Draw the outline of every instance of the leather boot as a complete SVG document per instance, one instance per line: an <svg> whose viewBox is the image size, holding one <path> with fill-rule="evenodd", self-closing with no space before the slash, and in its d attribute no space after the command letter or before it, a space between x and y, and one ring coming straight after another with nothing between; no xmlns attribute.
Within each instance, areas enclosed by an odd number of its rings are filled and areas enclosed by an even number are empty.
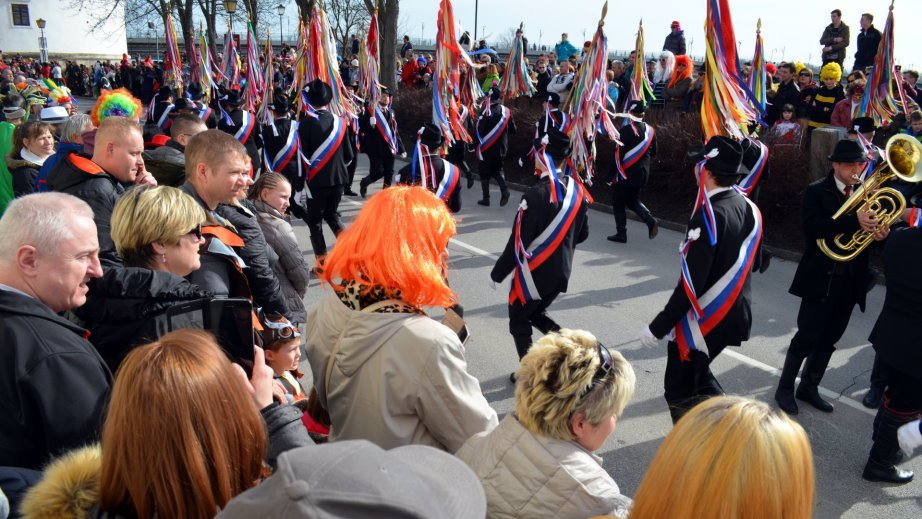
<svg viewBox="0 0 922 519"><path fill-rule="evenodd" d="M834 410L834 406L829 402L820 397L818 387L824 375L834 349L831 349L827 351L815 352L808 356L804 365L801 381L795 394L796 398L805 401L820 411L829 413Z"/></svg>
<svg viewBox="0 0 922 519"><path fill-rule="evenodd" d="M648 238L652 239L656 237L659 231L658 220L650 215L645 222L648 228Z"/></svg>
<svg viewBox="0 0 922 519"><path fill-rule="evenodd" d="M320 257L326 255L326 246L324 237L322 235L316 236L311 234L310 239L312 247L315 257Z"/></svg>
<svg viewBox="0 0 922 519"><path fill-rule="evenodd" d="M885 405L879 409L875 422L876 429L874 443L872 447L865 467L862 476L865 480L902 484L911 481L914 476L913 472L896 467L895 464L903 460L897 437L897 431L899 427L914 420L918 415L906 415L896 414Z"/></svg>
<svg viewBox="0 0 922 519"><path fill-rule="evenodd" d="M795 379L803 361L800 356L788 352L786 356L778 386L774 397L780 409L789 415L797 415L799 411L794 395Z"/></svg>

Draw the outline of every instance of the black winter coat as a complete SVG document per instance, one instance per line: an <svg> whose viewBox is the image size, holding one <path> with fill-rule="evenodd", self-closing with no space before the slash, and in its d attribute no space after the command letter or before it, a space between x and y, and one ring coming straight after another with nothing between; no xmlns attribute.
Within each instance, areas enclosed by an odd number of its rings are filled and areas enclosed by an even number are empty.
<svg viewBox="0 0 922 519"><path fill-rule="evenodd" d="M459 168L458 180L445 201L448 208L452 213L458 213L461 209L461 186L463 179L463 173ZM407 185L420 185L419 172L417 169L417 177L415 181L411 181L412 176L412 164L409 164L398 170L397 183ZM436 179L439 183L443 180L445 173L445 162L435 155L430 162L430 167L434 168ZM429 189L435 193L438 187L438 183L436 186L430 186Z"/></svg>
<svg viewBox="0 0 922 519"><path fill-rule="evenodd" d="M865 31L859 31L856 40L857 45L857 50L855 54L855 61L852 70L860 70L865 73L865 68L873 65L875 56L876 56L882 36L881 32L872 25Z"/></svg>
<svg viewBox="0 0 922 519"><path fill-rule="evenodd" d="M115 373L121 361L136 346L150 342L159 338L156 328L155 318L177 303L207 298L212 296L183 278L165 272L135 267L123 267L108 269L102 278L91 281L86 303L75 312L86 324L91 333L90 340L97 349L111 371Z"/></svg>
<svg viewBox="0 0 922 519"><path fill-rule="evenodd" d="M111 374L100 356L84 337L86 331L54 313L37 299L0 289L0 417L0 466L12 466L39 470L51 458L78 446L98 440L112 380Z"/></svg>
<svg viewBox="0 0 922 519"><path fill-rule="evenodd" d="M690 245L686 258L693 285L699 297L712 287L734 264L745 240L755 226L755 215L744 196L733 189L714 194L711 199L717 230L717 244L712 246L708 238L702 212L695 213L687 225L687 230L699 229L701 233L699 238ZM704 338L709 350L716 347L718 352L725 346L738 346L749 338L752 320L750 279L748 276L742 290L733 305L724 317ZM691 303L680 280L663 310L654 318L649 327L654 336L661 338L670 332L691 309Z"/></svg>
<svg viewBox="0 0 922 519"><path fill-rule="evenodd" d="M909 258L918 258L922 252L922 228L907 228L894 231L889 235L884 251L884 267L887 288L884 305L870 336L869 340L882 360L892 367L917 378L922 377L922 350L919 346L918 331L922 326L922 273Z"/></svg>
<svg viewBox="0 0 922 519"><path fill-rule="evenodd" d="M657 152L657 141L654 133L653 140L647 152L632 166L625 170L627 180L618 180L617 184L623 187L644 187L648 182L650 171L651 157L655 156ZM623 145L617 151L622 160L625 153L631 150L643 140L646 129L646 123L642 122L635 122L632 130L632 125L622 127L619 131L621 140ZM616 170L613 175L617 176Z"/></svg>
<svg viewBox="0 0 922 519"><path fill-rule="evenodd" d="M801 105L801 95L797 82L793 79L787 83L783 83L779 84L777 92L771 101L771 109L769 110L767 123L771 125L782 116L782 109L785 104L792 104L799 115L799 109Z"/></svg>
<svg viewBox="0 0 922 519"><path fill-rule="evenodd" d="M588 204L584 201L567 234L555 252L542 264L532 271L533 280L540 296L544 297L554 292L566 292L571 271L575 246L587 239L589 234L588 217ZM550 180L546 177L539 180L537 184L527 189L522 198L527 205L522 221L521 238L526 247L546 229L561 208L550 203ZM515 251L515 222L513 225L512 232L505 248L491 272L491 279L496 282L500 282L513 272L516 266ZM561 179L567 187L573 180L561 174Z"/></svg>
<svg viewBox="0 0 922 519"><path fill-rule="evenodd" d="M274 160L275 156L284 148L291 129L292 121L288 117L285 117L274 120L276 136L271 125L261 125L261 131L263 140L264 152L264 156L270 160ZM299 157L296 155L290 159L286 166L276 173L282 174L294 188L299 180L303 186L303 179L298 176L298 167ZM295 193L299 189L293 189Z"/></svg>
<svg viewBox="0 0 922 519"><path fill-rule="evenodd" d="M799 297L815 301L826 301L830 295L849 294L864 312L867 288L870 280L868 253L866 250L852 261L842 263L834 261L821 252L816 243L816 239L825 238L830 239L839 234L849 235L861 228L856 213L852 212L834 220L832 216L844 203L846 199L837 187L831 171L827 177L810 184L805 191L802 206L802 218L803 232L806 240L804 253L797 269L789 292Z"/></svg>
<svg viewBox="0 0 922 519"><path fill-rule="evenodd" d="M100 249L99 257L103 267L120 266L122 261L117 254L111 235L111 217L115 204L127 187L90 160L73 153L61 159L49 173L47 184L50 190L70 194L86 202L93 211Z"/></svg>
<svg viewBox="0 0 922 519"><path fill-rule="evenodd" d="M36 181L40 166L22 158L19 152L5 158L8 170L12 178L12 187L14 195L16 198L36 192Z"/></svg>
<svg viewBox="0 0 922 519"><path fill-rule="evenodd" d="M509 121L506 128L501 134L497 142L490 148L482 152L482 154L485 160L495 157L505 157L508 150L508 134L516 134L517 128L511 110L509 116ZM488 116L481 114L476 123L476 127L479 132L480 137L484 137L499 123L501 116L501 105L495 102L491 107L491 114ZM476 134L473 138L477 139Z"/></svg>
<svg viewBox="0 0 922 519"><path fill-rule="evenodd" d="M347 165L355 159L352 148L348 140L348 127L345 134L334 155L309 183L309 187L322 188L348 184L349 180ZM312 118L306 117L302 119L299 129L299 137L301 141L302 151L306 158L310 158L321 144L330 136L333 130L334 120L337 116L326 110L317 110L318 118ZM376 129L373 133L380 138ZM302 189L293 188L295 193ZM347 124L346 120L341 120L342 124Z"/></svg>
<svg viewBox="0 0 922 519"><path fill-rule="evenodd" d="M391 157L395 156L391 152L379 129L375 126L371 126L371 121L374 117L373 114L369 114L367 109L364 109L359 117L359 128L358 139L360 150L370 157ZM397 154L404 153L405 149L396 127L396 123L393 113L390 109L382 109L385 120L390 121L391 126L394 131L397 143Z"/></svg>
<svg viewBox="0 0 922 519"><path fill-rule="evenodd" d="M255 122L256 116L251 113L250 116L254 121L252 130L249 136L242 143L246 149L248 157L250 157L252 166L254 170L260 167L261 159L258 149L263 146L260 134L260 125ZM232 125L227 124L223 117L219 117L217 125L217 129L234 136L242 127L243 111L240 109L236 109L227 112L234 124Z"/></svg>
<svg viewBox="0 0 922 519"><path fill-rule="evenodd" d="M243 238L244 246L239 252L240 256L246 262L247 267L244 272L248 280L255 306L262 307L265 311L284 315L291 320L294 316L290 315L277 277L272 268L273 261L270 254L274 256L274 252L267 244L254 209L249 201L242 201L243 206L220 205L216 212L222 217L226 219L235 227L237 234ZM276 255L274 261L278 261Z"/></svg>
<svg viewBox="0 0 922 519"><path fill-rule="evenodd" d="M663 51L671 51L675 56L686 55L686 43L683 29L679 31L671 31L666 37L664 41Z"/></svg>

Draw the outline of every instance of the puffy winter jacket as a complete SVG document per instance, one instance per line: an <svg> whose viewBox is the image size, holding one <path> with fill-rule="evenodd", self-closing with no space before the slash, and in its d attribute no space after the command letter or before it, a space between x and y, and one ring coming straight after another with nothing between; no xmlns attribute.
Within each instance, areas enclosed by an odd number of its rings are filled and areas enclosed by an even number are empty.
<svg viewBox="0 0 922 519"><path fill-rule="evenodd" d="M293 322L301 324L306 322L306 311L303 301L309 282L309 269L299 245L287 215L283 215L274 208L257 199L253 203L257 213L258 221L269 247L274 250L279 259L273 267L279 283Z"/></svg>

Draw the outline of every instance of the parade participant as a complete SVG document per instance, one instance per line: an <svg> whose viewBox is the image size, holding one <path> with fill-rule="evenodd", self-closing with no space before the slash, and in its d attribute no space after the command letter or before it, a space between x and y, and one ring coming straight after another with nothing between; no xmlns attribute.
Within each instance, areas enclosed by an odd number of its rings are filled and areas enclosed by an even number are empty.
<svg viewBox="0 0 922 519"><path fill-rule="evenodd" d="M168 86L162 86L154 96L147 110L147 115L146 126L154 126L158 129L154 133L164 133L168 131L171 123L170 115L174 108L173 100L174 100L172 89Z"/></svg>
<svg viewBox="0 0 922 519"><path fill-rule="evenodd" d="M620 132L621 145L615 150L615 163L610 184L612 188L612 208L616 224L616 234L606 237L610 241L626 244L626 208L630 208L648 227L648 238L652 239L658 234L658 222L639 198L641 191L649 179L651 157L656 155L657 147L654 126L642 121L627 120ZM645 111L645 103L641 100L633 100L628 105L628 110L635 118L642 119Z"/></svg>
<svg viewBox="0 0 922 519"><path fill-rule="evenodd" d="M20 198L10 203L0 222L0 322L0 377L4 382L0 388L0 466L40 470L50 458L78 446L97 440L112 378L102 359L86 340L87 331L56 314L84 305L89 281L102 275L92 210L86 203L72 196L58 193L39 193Z"/></svg>
<svg viewBox="0 0 922 519"><path fill-rule="evenodd" d="M261 160L258 150L262 145L261 137L256 122L256 116L247 110L242 109L243 101L238 91L230 90L219 100L218 104L220 111L216 128L231 135L241 143L245 148L250 161L251 173L255 173L260 166Z"/></svg>
<svg viewBox="0 0 922 519"><path fill-rule="evenodd" d="M565 329L540 338L522 360L515 389L515 412L509 414L491 431L478 434L467 441L457 454L479 477L486 493L489 517L528 518L545 516L549 509L558 517L583 517L610 514L624 518L631 504L630 498L623 495L594 452L601 449L612 433L634 391L636 379L633 369L620 353L603 345L587 331Z"/></svg>
<svg viewBox="0 0 922 519"><path fill-rule="evenodd" d="M796 397L824 412L833 412L833 405L820 397L818 388L835 348L835 344L844 333L855 305L864 311L869 282L869 260L867 249L850 261L838 262L823 254L816 243L818 239L830 239L840 234L850 235L859 229L873 233L874 240L883 240L888 234L890 229L878 226L874 213L859 211L834 219L833 215L851 195L859 174L867 161L867 155L861 144L853 140L845 139L838 142L829 158L834 169L825 178L815 182L806 188L802 205L802 222L805 240L805 250L788 292L802 298L797 319L798 329L788 349L775 397L780 408L789 414L798 414L798 407L795 399L794 382L802 363L804 367Z"/></svg>
<svg viewBox="0 0 922 519"><path fill-rule="evenodd" d="M754 202L758 205L762 184L770 177L769 158L769 150L767 145L754 138L746 137L740 143L743 150L743 156L740 168L740 176L739 188ZM763 248L763 242L760 241L754 262L751 271L763 273L768 269L772 257L771 253Z"/></svg>
<svg viewBox="0 0 922 519"><path fill-rule="evenodd" d="M100 260L106 268L121 264L111 237L111 215L116 202L128 186L142 184L156 185L156 180L145 169L142 156L143 142L140 128L133 119L112 116L105 119L100 125L95 136L95 146L92 158L88 159L77 153L71 153L61 160L48 176L48 185L51 190L71 194L85 201L93 208L100 247Z"/></svg>
<svg viewBox="0 0 922 519"><path fill-rule="evenodd" d="M465 152L467 149L467 143L460 139L456 139L448 148L446 159L452 164L459 167L466 180L468 190L473 187L475 183L474 175L465 157ZM461 104L459 108L459 122L470 132L472 129L470 115L470 111L465 104Z"/></svg>
<svg viewBox="0 0 922 519"><path fill-rule="evenodd" d="M396 181L401 184L416 185L421 185L434 193L445 202L451 212L456 214L461 208L461 195L460 184L461 172L459 167L440 157L439 151L445 142L440 129L431 123L427 123L418 131L418 141L413 156L412 162L399 170L397 174Z"/></svg>
<svg viewBox="0 0 922 519"><path fill-rule="evenodd" d="M197 134L207 130L206 124L193 113L178 113L172 120L169 130L170 138L165 144L145 153L145 164L147 168L156 179L159 185L165 185L177 187L183 184L185 180L185 148L189 140Z"/></svg>
<svg viewBox="0 0 922 519"><path fill-rule="evenodd" d="M476 150L478 161L478 173L480 177L483 196L477 203L483 206L490 206L490 180L495 179L501 191L500 206L506 206L510 197L510 193L506 183L503 171L503 164L508 148L508 139L507 134L516 134L516 126L511 111L503 105L501 93L498 88L492 88L489 94L489 100L475 123L476 137Z"/></svg>
<svg viewBox="0 0 922 519"><path fill-rule="evenodd" d="M875 362L880 362L887 387L884 398L874 421L872 437L874 441L863 474L865 480L904 484L912 480L913 472L895 467L902 460L897 433L899 427L918 419L922 409L922 356L915 340L916 332L922 324L922 308L919 297L922 286L922 274L905 258L915 258L922 252L922 228L915 226L891 232L884 249L883 264L886 281L886 295L883 307L869 338L876 352ZM919 209L915 208L910 214L915 213L909 220L911 225L918 223Z"/></svg>
<svg viewBox="0 0 922 519"><path fill-rule="evenodd" d="M483 396L478 380L468 373L462 344L455 332L425 315L424 307L451 307L458 299L447 283L446 248L455 231L455 222L444 203L426 189L398 186L383 190L370 198L321 264L321 280L334 290L309 311L306 350L319 403L328 411L331 421L330 440L366 439L385 449L412 444L430 445L454 453L473 435L491 429L497 425L496 414Z"/></svg>
<svg viewBox="0 0 922 519"><path fill-rule="evenodd" d="M197 113L196 114L206 125L208 129L213 129L217 127L217 113L213 108L203 101L204 97L201 87L198 83L193 83L188 86L187 93Z"/></svg>
<svg viewBox="0 0 922 519"><path fill-rule="evenodd" d="M283 175L292 187L292 196L289 202L296 217L303 218L303 210L295 198L295 194L302 189L304 184L303 167L298 156L299 146L298 123L292 120L290 103L287 97L279 92L282 95L273 95L272 103L270 108L272 120L270 124L264 124L260 127L263 140L263 156L264 172L273 172Z"/></svg>
<svg viewBox="0 0 922 519"><path fill-rule="evenodd" d="M749 338L751 325L750 270L755 258L762 231L761 216L755 204L733 186L739 181L743 151L739 143L727 137L713 136L706 144L702 161L695 167L699 188L697 201L686 231L686 239L681 248L681 277L666 306L641 332L641 342L646 346L655 346L660 338L671 335L667 347L667 362L664 377L664 394L674 423L699 402L712 396L723 394L723 389L708 367L726 346L738 346Z"/></svg>
<svg viewBox="0 0 922 519"><path fill-rule="evenodd" d="M535 143L536 150L535 172L540 176L538 182L524 193L506 247L491 271L491 279L497 284L513 273L513 279L508 301L509 328L520 360L525 356L532 344L532 326L545 334L556 331L561 328L546 312L559 294L567 291L576 245L586 240L589 235L586 193L580 182L567 175L559 166L570 153L570 140L566 135L552 128L542 141ZM514 372L509 378L514 380Z"/></svg>
<svg viewBox="0 0 922 519"><path fill-rule="evenodd" d="M391 108L391 95L386 87L381 86L378 105L374 107L368 105L359 118L359 130L358 137L359 147L369 158L369 174L360 181L360 194L364 198L370 185L382 178L384 179L384 188L391 186L394 169L394 159L398 155L402 158L406 157L405 150L397 130L397 123Z"/></svg>
<svg viewBox="0 0 922 519"><path fill-rule="evenodd" d="M300 143L303 155L307 160L306 180L303 190L299 194L299 203L306 205L304 219L310 230L310 239L315 257L319 258L327 254L327 245L323 234L322 223L326 222L336 237L344 227L337 209L344 193L344 186L348 180L347 164L355 159L345 139L348 121L330 112L327 107L333 98L333 91L329 85L318 79L307 85L306 98L316 112L316 117L303 117L299 131ZM377 173L384 173L386 186L390 184L393 173L394 156L381 133L373 128L366 127L366 151L369 155L369 159L378 163ZM375 116L364 114L359 119L369 125L369 118L382 114L382 118L373 126L383 125L395 131L390 136L396 136L396 127L388 125L387 121L392 119L389 108L375 109ZM367 187L376 170L372 169L368 177L362 180L362 197L366 195Z"/></svg>

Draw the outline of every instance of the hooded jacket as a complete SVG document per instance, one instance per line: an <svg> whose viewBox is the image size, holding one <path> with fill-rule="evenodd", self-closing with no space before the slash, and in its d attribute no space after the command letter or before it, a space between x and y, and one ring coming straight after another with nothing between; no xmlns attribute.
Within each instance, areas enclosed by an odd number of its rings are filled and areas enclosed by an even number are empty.
<svg viewBox="0 0 922 519"><path fill-rule="evenodd" d="M463 346L453 331L425 315L402 313L378 313L352 310L331 293L309 311L306 349L320 403L328 410L332 423L330 441L345 439L366 439L385 449L411 444L429 445L453 453L474 434L492 429L497 423L496 414L482 395L478 380L468 373ZM326 380L327 364L335 350L330 377Z"/></svg>
<svg viewBox="0 0 922 519"><path fill-rule="evenodd" d="M75 447L98 439L104 409L109 397L111 375L100 356L85 338L86 330L53 313L50 308L34 298L7 290L0 290L0 372L0 427L0 466L40 469L49 458Z"/></svg>
<svg viewBox="0 0 922 519"><path fill-rule="evenodd" d="M494 430L475 435L465 443L456 455L470 467L482 482L487 499L488 517L500 519L546 517L564 518L602 515L620 517L626 516L632 500L620 493L619 487L602 466L602 459L572 441L565 441L533 434L522 426L512 414L505 417Z"/></svg>
<svg viewBox="0 0 922 519"><path fill-rule="evenodd" d="M21 156L21 151L10 155L5 158L7 167L11 175L13 192L16 198L31 194L37 191L37 178L41 166L26 159Z"/></svg>
<svg viewBox="0 0 922 519"><path fill-rule="evenodd" d="M100 260L104 267L108 267L121 265L121 261L116 252L114 243L111 237L111 216L118 198L124 193L125 187L118 180L92 161L73 153L61 159L48 176L48 185L51 191L68 193L86 202L93 210L100 249Z"/></svg>
<svg viewBox="0 0 922 519"><path fill-rule="evenodd" d="M679 30L677 31L671 31L666 37L664 41L663 51L670 51L676 56L686 55L686 42L684 34L684 30Z"/></svg>
<svg viewBox="0 0 922 519"><path fill-rule="evenodd" d="M102 278L91 281L86 303L74 312L85 321L91 333L90 340L103 358L110 370L114 373L123 359L134 347L156 340L160 335L157 330L155 318L177 303L207 298L211 295L184 279L170 273L135 267L107 269Z"/></svg>

